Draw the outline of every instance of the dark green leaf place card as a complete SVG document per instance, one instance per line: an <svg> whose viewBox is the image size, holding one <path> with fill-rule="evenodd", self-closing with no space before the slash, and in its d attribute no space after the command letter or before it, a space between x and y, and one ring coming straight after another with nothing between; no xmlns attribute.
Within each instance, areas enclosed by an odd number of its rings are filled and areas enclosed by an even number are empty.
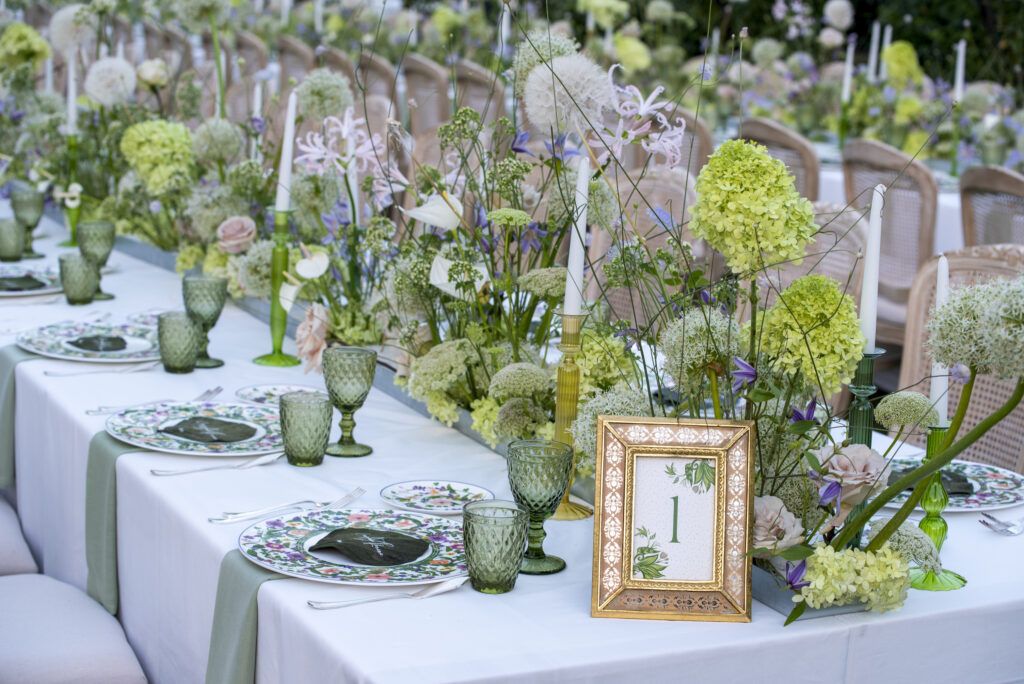
<svg viewBox="0 0 1024 684"><path fill-rule="evenodd" d="M68 344L77 348L88 351L97 352L113 352L126 350L127 344L124 338L118 336L100 335L94 335L90 336L84 336L68 341Z"/></svg>
<svg viewBox="0 0 1024 684"><path fill-rule="evenodd" d="M974 493L974 486L962 472L946 470L941 471L941 478L943 486L949 495L959 495L968 496ZM910 471L910 469L894 469L891 473L889 480L890 484L895 482Z"/></svg>
<svg viewBox="0 0 1024 684"><path fill-rule="evenodd" d="M332 550L337 551L356 563L375 566L392 566L413 562L422 556L430 547L427 541L396 532L363 528L340 528L332 531L310 548L311 551L322 550Z"/></svg>
<svg viewBox="0 0 1024 684"><path fill-rule="evenodd" d="M10 277L0 277L0 291L14 292L25 291L29 291L43 288L47 283L30 276L20 276L16 277L12 276Z"/></svg>
<svg viewBox="0 0 1024 684"><path fill-rule="evenodd" d="M209 443L231 443L244 441L252 438L257 432L256 428L245 424L208 417L190 417L173 425L162 428L158 431L193 441Z"/></svg>

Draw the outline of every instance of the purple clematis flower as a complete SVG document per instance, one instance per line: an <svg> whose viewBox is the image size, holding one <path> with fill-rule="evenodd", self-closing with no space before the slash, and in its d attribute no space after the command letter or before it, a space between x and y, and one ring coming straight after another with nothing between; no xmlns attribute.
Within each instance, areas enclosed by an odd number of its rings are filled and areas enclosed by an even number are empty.
<svg viewBox="0 0 1024 684"><path fill-rule="evenodd" d="M734 381L733 388L733 392L737 392L743 387L747 385L752 385L756 380L757 376L757 372L754 367L738 356L734 356L733 361L738 368L732 372Z"/></svg>
<svg viewBox="0 0 1024 684"><path fill-rule="evenodd" d="M808 473L811 479L820 481L819 492L819 506L826 506L833 501L837 509L841 507L841 494L842 492L841 483L837 480L821 476L820 474L812 470Z"/></svg>
<svg viewBox="0 0 1024 684"><path fill-rule="evenodd" d="M251 127L256 134L261 135L266 132L266 124L264 119L260 117L251 117L250 124Z"/></svg>
<svg viewBox="0 0 1024 684"><path fill-rule="evenodd" d="M536 156L524 145L529 141L530 135L530 131L518 131L510 149L515 153L524 154L531 156Z"/></svg>
<svg viewBox="0 0 1024 684"><path fill-rule="evenodd" d="M613 337L623 337L627 338L627 343L624 349L628 350L636 344L638 336L638 330L634 328L629 328L613 333Z"/></svg>
<svg viewBox="0 0 1024 684"><path fill-rule="evenodd" d="M321 44L316 47L314 51L315 57L319 57L327 53L328 49L327 46Z"/></svg>
<svg viewBox="0 0 1024 684"><path fill-rule="evenodd" d="M803 579L806 573L807 567L806 560L802 560L798 563L792 566L788 561L786 564L786 570L785 570L787 586L792 589L797 591L810 584Z"/></svg>
<svg viewBox="0 0 1024 684"><path fill-rule="evenodd" d="M547 150L554 158L564 161L571 157L580 155L578 150L566 146L567 134L562 134L555 137L553 141L544 143Z"/></svg>
<svg viewBox="0 0 1024 684"><path fill-rule="evenodd" d="M816 401L812 399L805 410L803 411L793 406L793 413L791 419L791 423L795 423L803 421L813 421L817 423L815 419Z"/></svg>

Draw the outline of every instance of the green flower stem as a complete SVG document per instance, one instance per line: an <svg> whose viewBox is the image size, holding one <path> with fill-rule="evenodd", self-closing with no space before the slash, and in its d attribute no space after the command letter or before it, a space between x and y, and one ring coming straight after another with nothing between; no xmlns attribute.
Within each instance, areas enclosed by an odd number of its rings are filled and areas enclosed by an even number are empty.
<svg viewBox="0 0 1024 684"><path fill-rule="evenodd" d="M709 380L713 406L714 416L716 420L720 420L723 416L719 393L718 379L717 374L712 368L707 369L707 373Z"/></svg>
<svg viewBox="0 0 1024 684"><path fill-rule="evenodd" d="M847 522L831 544L837 550L843 548L856 531L860 530L883 506L908 487L917 485L923 493L929 478L975 442L1016 408L1024 397L1024 377L1019 378L1013 393L1003 405L979 423L960 440L936 454L931 460L902 477L871 501L853 521ZM884 544L887 539L883 529L868 548L872 551ZM916 488L910 499L918 492Z"/></svg>
<svg viewBox="0 0 1024 684"><path fill-rule="evenodd" d="M897 433L886 450L882 455L882 458L887 460L888 455L899 441L904 431L906 426L901 425Z"/></svg>
<svg viewBox="0 0 1024 684"><path fill-rule="evenodd" d="M961 393L961 397L944 441L940 447L940 451L944 450L952 444L956 437L962 425L972 394L977 372L976 368L971 368L969 380L965 385Z"/></svg>
<svg viewBox="0 0 1024 684"><path fill-rule="evenodd" d="M226 119L226 96L223 70L221 62L221 52L218 33L215 21L211 16L210 24L212 41L214 52L214 58L218 82L219 103L218 104L218 114L219 118ZM223 171L222 173L222 183L223 181Z"/></svg>

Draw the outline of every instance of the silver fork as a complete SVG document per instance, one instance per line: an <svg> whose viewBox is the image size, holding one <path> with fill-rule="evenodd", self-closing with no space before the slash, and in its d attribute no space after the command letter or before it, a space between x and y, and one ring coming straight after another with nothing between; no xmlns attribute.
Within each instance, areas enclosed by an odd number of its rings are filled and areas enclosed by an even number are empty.
<svg viewBox="0 0 1024 684"><path fill-rule="evenodd" d="M136 406L174 401L173 399L158 399L145 402L116 406L99 406L94 409L85 410L86 415L100 415L113 413ZM206 390L191 401L205 401L214 398L223 391L223 387L219 386Z"/></svg>
<svg viewBox="0 0 1024 684"><path fill-rule="evenodd" d="M222 517L212 517L207 519L214 524L227 524L249 520L297 508L305 508L310 511L344 507L364 494L365 489L358 487L347 494L334 501L320 503L310 500L304 500L247 512L225 512Z"/></svg>
<svg viewBox="0 0 1024 684"><path fill-rule="evenodd" d="M220 465L189 469L168 470L156 469L151 469L151 474L155 476L172 476L224 469L230 469L243 470L271 464L279 460L283 453L274 453L251 459L239 464Z"/></svg>
<svg viewBox="0 0 1024 684"><path fill-rule="evenodd" d="M987 520L979 518L979 522L991 530L996 532L1005 536L1015 536L1024 533L1024 517L1015 521L1004 521L984 512L982 514Z"/></svg>
<svg viewBox="0 0 1024 684"><path fill-rule="evenodd" d="M127 373L142 372L150 370L154 368L162 362L158 360L139 363L137 363L117 368L112 367L99 369L76 371L59 371L45 370L44 375L51 377L68 377L82 375L106 373Z"/></svg>
<svg viewBox="0 0 1024 684"><path fill-rule="evenodd" d="M324 610L347 607L360 604L401 598L422 599L448 592L460 588L469 578L463 576L446 580L442 582L427 585L414 591L385 594L372 597L333 602L308 600L306 604L315 609Z"/></svg>

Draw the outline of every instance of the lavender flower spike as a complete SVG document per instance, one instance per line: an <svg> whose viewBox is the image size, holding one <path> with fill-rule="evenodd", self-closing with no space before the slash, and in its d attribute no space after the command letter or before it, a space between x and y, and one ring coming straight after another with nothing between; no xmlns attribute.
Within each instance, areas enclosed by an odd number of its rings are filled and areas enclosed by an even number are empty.
<svg viewBox="0 0 1024 684"><path fill-rule="evenodd" d="M734 381L733 388L733 392L738 392L742 387L753 384L757 377L757 372L754 367L738 356L734 356L732 360L738 368L732 372Z"/></svg>

